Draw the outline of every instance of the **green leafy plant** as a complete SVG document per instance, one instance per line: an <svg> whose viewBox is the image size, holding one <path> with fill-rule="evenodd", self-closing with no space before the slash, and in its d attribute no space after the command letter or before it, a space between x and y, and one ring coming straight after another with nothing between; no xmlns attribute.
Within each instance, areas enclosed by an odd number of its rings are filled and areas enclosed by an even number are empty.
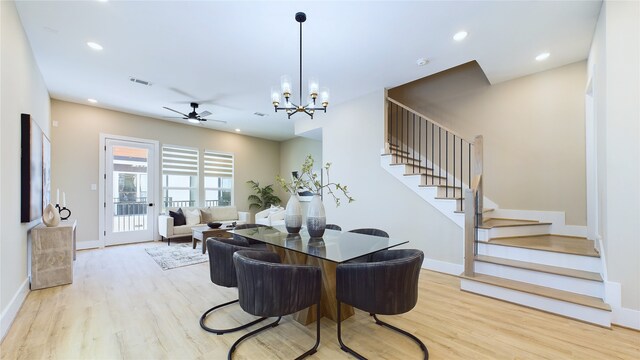
<svg viewBox="0 0 640 360"><path fill-rule="evenodd" d="M281 199L276 195L274 193L273 185L271 184L264 187L260 187L260 183L249 179L247 182L255 193L248 197L249 205L249 209L255 208L259 210L267 209L272 205L278 205L281 203Z"/></svg>
<svg viewBox="0 0 640 360"><path fill-rule="evenodd" d="M279 175L276 176L276 180L284 190L292 194L296 193L301 189L307 189L319 195L323 189L327 189L327 191L333 198L337 206L340 206L340 191L350 204L355 199L350 196L346 185L330 181L330 171L331 163L326 163L321 170L326 172L326 184L322 184L318 174L313 172L314 159L311 155L307 155L299 175L291 181L287 181Z"/></svg>

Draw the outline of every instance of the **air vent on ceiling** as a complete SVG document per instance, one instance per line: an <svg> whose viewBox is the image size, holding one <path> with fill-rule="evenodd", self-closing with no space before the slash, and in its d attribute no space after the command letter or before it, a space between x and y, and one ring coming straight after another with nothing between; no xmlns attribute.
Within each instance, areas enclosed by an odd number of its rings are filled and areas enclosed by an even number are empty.
<svg viewBox="0 0 640 360"><path fill-rule="evenodd" d="M141 84L147 86L151 86L152 84L152 83L147 81L132 77L130 77L130 81L136 83Z"/></svg>
<svg viewBox="0 0 640 360"><path fill-rule="evenodd" d="M259 112L254 112L254 115L262 117L267 116L267 114Z"/></svg>

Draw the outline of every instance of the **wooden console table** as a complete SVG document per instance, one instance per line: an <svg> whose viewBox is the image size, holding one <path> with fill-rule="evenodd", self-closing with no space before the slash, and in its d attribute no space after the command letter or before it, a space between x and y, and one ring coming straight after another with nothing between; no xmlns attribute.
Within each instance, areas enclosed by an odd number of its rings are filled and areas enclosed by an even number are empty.
<svg viewBox="0 0 640 360"><path fill-rule="evenodd" d="M58 285L69 284L73 282L73 262L75 258L75 247L76 227L77 221L62 223L56 227L47 227L42 224L35 227L31 230L31 254L30 258L31 266L31 289L33 290L56 286Z"/></svg>

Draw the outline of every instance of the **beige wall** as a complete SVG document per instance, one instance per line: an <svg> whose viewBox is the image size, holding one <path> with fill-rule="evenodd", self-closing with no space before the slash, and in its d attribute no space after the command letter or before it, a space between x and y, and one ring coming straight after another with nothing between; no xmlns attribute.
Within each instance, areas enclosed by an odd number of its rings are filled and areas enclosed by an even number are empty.
<svg viewBox="0 0 640 360"><path fill-rule="evenodd" d="M64 190L67 196L67 206L73 211L73 217L78 219L78 241L96 241L99 237L99 193L90 189L91 184L99 184L99 150L100 133L155 140L160 141L160 146L164 143L200 148L201 153L205 148L234 154L235 165L234 194L235 205L241 210L247 211L248 207L247 197L251 192L246 180L254 180L265 184L273 182L280 168L279 157L280 143L232 133L215 131L198 127L149 118L88 106L61 101L53 100L51 106L52 120L58 122L58 127L52 127L52 188Z"/></svg>
<svg viewBox="0 0 640 360"><path fill-rule="evenodd" d="M380 90L336 107L318 117L317 121L321 124L323 133L323 162L332 162L331 173L331 180L348 186L356 202L349 204L345 202L338 208L330 201L324 201L328 223L338 224L345 230L363 227L375 227L387 231L391 237L408 240L406 247L424 250L426 259L440 261L461 265L463 256L462 245L462 230L450 220L383 169L380 164L380 152L384 145L384 92Z"/></svg>
<svg viewBox="0 0 640 360"><path fill-rule="evenodd" d="M305 160L307 155L312 155L315 162L315 168L320 169L322 162L322 142L315 140L302 137L297 137L280 143L280 175L286 179L290 179L292 171L300 171L301 167ZM284 207L289 199L289 195L283 192L279 185L275 184L279 192L279 195L283 202ZM308 203L302 202L303 218L305 218L308 207Z"/></svg>
<svg viewBox="0 0 640 360"><path fill-rule="evenodd" d="M49 95L24 32L13 1L1 1L0 6L0 19L1 87L0 156L1 160L0 173L0 234L0 308L2 315L2 337L4 335L23 299L24 293L19 290L28 290L27 275L27 231L41 221L25 224L20 224L20 113L29 113L48 137L50 133Z"/></svg>
<svg viewBox="0 0 640 360"><path fill-rule="evenodd" d="M599 227L598 232L602 239L607 260L608 280L622 285L622 295L621 304L623 308L635 310L635 315L623 311L624 325L640 328L640 265L640 244L638 232L640 221L640 71L640 2L628 2L606 1L602 8L589 58L589 72L592 81L596 114L597 172L598 204L593 205L598 207Z"/></svg>
<svg viewBox="0 0 640 360"><path fill-rule="evenodd" d="M390 90L388 95L469 139L481 134L484 138L484 183L485 195L505 209L565 211L567 224L586 225L584 96L586 83L586 62L579 62L551 70L494 85L490 85L477 63L472 62Z"/></svg>

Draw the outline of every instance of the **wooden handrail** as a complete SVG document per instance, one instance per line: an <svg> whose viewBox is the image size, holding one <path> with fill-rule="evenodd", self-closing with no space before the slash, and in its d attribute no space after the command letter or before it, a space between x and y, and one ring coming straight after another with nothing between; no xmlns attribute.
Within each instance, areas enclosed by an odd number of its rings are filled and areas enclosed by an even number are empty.
<svg viewBox="0 0 640 360"><path fill-rule="evenodd" d="M462 136L456 132L452 130L433 120L425 115L420 113L401 103L389 97L386 97L388 101L395 104L416 115L432 123L453 135L454 135L468 142L468 143L472 143L474 142Z"/></svg>

